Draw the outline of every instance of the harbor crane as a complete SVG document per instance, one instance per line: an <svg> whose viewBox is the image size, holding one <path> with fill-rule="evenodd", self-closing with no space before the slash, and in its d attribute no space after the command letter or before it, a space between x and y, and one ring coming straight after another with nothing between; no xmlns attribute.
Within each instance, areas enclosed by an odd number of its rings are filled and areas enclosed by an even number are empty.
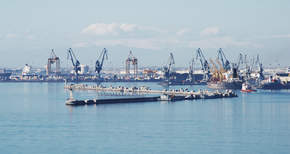
<svg viewBox="0 0 290 154"><path fill-rule="evenodd" d="M232 67L231 72L233 78L237 78L238 76L238 72L241 60L243 64L242 54L239 54L239 56L236 63L232 63Z"/></svg>
<svg viewBox="0 0 290 154"><path fill-rule="evenodd" d="M209 79L209 73L210 73L209 69L209 65L206 59L205 59L203 54L200 48L199 47L196 51L197 57L196 55L196 59L200 58L199 59L202 66L202 69L204 73L203 79L204 81L208 81Z"/></svg>
<svg viewBox="0 0 290 154"><path fill-rule="evenodd" d="M138 73L138 60L137 58L133 56L132 51L130 51L130 52L127 59L126 60L126 76L127 78L130 74L130 64L131 62L134 67L134 77L137 77Z"/></svg>
<svg viewBox="0 0 290 154"><path fill-rule="evenodd" d="M193 80L193 75L194 77L193 72L193 65L194 61L194 57L193 55L191 62L191 66L189 61L189 71L188 75L186 79L186 81L193 82L191 81L195 81L195 77Z"/></svg>
<svg viewBox="0 0 290 154"><path fill-rule="evenodd" d="M48 57L47 70L47 75L50 76L52 71L51 70L51 64L56 63L56 69L55 73L56 75L60 75L61 74L60 65L60 61L59 57L56 56L53 49L52 50L52 51L49 58Z"/></svg>
<svg viewBox="0 0 290 154"><path fill-rule="evenodd" d="M216 61L220 68L220 72L222 73L226 73L226 69L225 71L224 69L216 57L215 60Z"/></svg>
<svg viewBox="0 0 290 154"><path fill-rule="evenodd" d="M78 78L78 71L80 71L80 66L79 68L80 63L76 58L76 57L72 49L70 47L67 51L68 55L67 54L67 59L71 59L73 67L74 72L75 70L75 76L77 80ZM75 59L75 64L74 62Z"/></svg>
<svg viewBox="0 0 290 154"><path fill-rule="evenodd" d="M248 78L250 77L251 69L251 63L250 66L248 65L247 56L245 53L245 60L244 58L245 68L245 77Z"/></svg>
<svg viewBox="0 0 290 154"><path fill-rule="evenodd" d="M260 76L258 77L263 80L265 79L265 77L263 73L262 61L261 63L259 59L259 54L257 54L257 58L256 63L258 66L258 72Z"/></svg>
<svg viewBox="0 0 290 154"><path fill-rule="evenodd" d="M174 58L172 53L170 53L170 55L164 67L163 68L162 72L164 77L164 80L167 81L169 80L171 67L172 64L175 64Z"/></svg>
<svg viewBox="0 0 290 154"><path fill-rule="evenodd" d="M221 48L217 51L218 53L218 60L219 58L222 62L222 65L224 70L227 71L231 69L230 64L230 63L227 59L222 49Z"/></svg>
<svg viewBox="0 0 290 154"><path fill-rule="evenodd" d="M97 71L97 75L99 79L100 77L100 71L102 70L103 62L103 61L108 59L108 57L107 52L108 52L106 48L104 48L98 60L96 61L95 66L95 71Z"/></svg>
<svg viewBox="0 0 290 154"><path fill-rule="evenodd" d="M223 75L221 71L218 69L214 63L211 58L209 59L213 66L215 70L215 71L211 73L213 73L213 77L221 79L220 80L220 82L223 78Z"/></svg>
<svg viewBox="0 0 290 154"><path fill-rule="evenodd" d="M250 62L250 73L252 73L253 69L254 66L253 66L255 62L255 55L253 55L253 57Z"/></svg>

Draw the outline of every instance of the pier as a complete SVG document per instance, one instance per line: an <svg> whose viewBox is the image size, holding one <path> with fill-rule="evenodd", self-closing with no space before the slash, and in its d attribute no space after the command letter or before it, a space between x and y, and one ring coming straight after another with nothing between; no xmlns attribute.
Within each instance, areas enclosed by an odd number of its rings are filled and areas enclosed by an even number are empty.
<svg viewBox="0 0 290 154"><path fill-rule="evenodd" d="M136 87L134 86L130 88L120 86L116 87L103 87L102 85L98 85L90 86L82 84L72 84L70 85L66 85L65 84L64 89L69 89L71 94L71 95L70 99L66 100L68 105L79 104L95 104L112 103L133 102L156 101L173 101L177 100L196 99L204 99L225 98L238 97L238 95L231 90L226 90L225 92L221 92L217 90L215 91L202 90L200 89L197 91L192 91L194 90L189 91L186 87L185 89L181 88L177 90L173 89L168 90L164 89L163 91L156 90L152 90L148 87L143 86L141 87ZM74 100L72 94L72 90L88 90L112 92L105 95L108 95L116 97L115 98L104 99L86 100ZM149 94L159 94L162 96L146 97L143 95L131 95L135 97L127 98L117 97L115 96L131 96L129 95L117 94L120 93L128 93Z"/></svg>

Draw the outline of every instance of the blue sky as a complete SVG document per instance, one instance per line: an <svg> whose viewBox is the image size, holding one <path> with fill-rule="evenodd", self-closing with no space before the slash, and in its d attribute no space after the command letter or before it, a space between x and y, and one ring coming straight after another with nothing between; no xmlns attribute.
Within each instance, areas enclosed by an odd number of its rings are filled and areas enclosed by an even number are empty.
<svg viewBox="0 0 290 154"><path fill-rule="evenodd" d="M118 1L111 0L101 1L39 1L0 1L0 53L0 67L22 67L28 62L35 67L41 67L45 65L52 49L61 58L63 68L72 65L67 59L67 49L72 48L80 63L92 66L98 58L103 48L108 48L109 58L105 65L112 67L123 67L130 50L138 59L140 67L163 66L169 56L170 51L174 56L177 67L187 67L192 57L196 55L197 48L201 48L206 58L217 58L217 49L222 48L230 62L236 62L239 53L245 54L249 57L259 54L264 66L274 65L288 66L290 54L290 28L289 11L290 1L267 1L263 0L249 1L203 1L183 0L175 1L163 0L155 1L151 0L143 1L126 0Z"/></svg>

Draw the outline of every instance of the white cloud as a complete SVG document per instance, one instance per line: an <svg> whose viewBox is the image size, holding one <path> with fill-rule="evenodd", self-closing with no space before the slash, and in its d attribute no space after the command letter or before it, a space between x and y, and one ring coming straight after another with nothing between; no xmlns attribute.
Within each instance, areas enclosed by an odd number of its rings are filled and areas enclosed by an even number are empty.
<svg viewBox="0 0 290 154"><path fill-rule="evenodd" d="M205 29L201 31L200 35L203 36L211 36L218 35L220 31L221 30L217 27L212 27Z"/></svg>
<svg viewBox="0 0 290 154"><path fill-rule="evenodd" d="M212 37L210 38L205 40L195 41L190 41L186 43L188 47L193 48L223 48L232 45L232 46L243 47L248 47L250 46L258 48L264 48L264 46L260 44L256 44L248 41L236 41L234 38L230 37Z"/></svg>
<svg viewBox="0 0 290 154"><path fill-rule="evenodd" d="M86 43L76 43L78 44L74 44L71 46L76 47L84 47L88 44Z"/></svg>
<svg viewBox="0 0 290 154"><path fill-rule="evenodd" d="M179 31L176 33L176 34L180 36L181 35L183 35L191 31L188 29L183 29Z"/></svg>
<svg viewBox="0 0 290 154"><path fill-rule="evenodd" d="M25 33L29 33L30 31L31 30L26 30Z"/></svg>
<svg viewBox="0 0 290 154"><path fill-rule="evenodd" d="M34 35L30 35L27 37L30 41L31 39L35 39L38 38Z"/></svg>
<svg viewBox="0 0 290 154"><path fill-rule="evenodd" d="M118 39L114 40L106 40L96 41L94 44L98 46L111 46L120 45L130 47L141 48L146 49L150 49L157 50L161 49L158 44L159 42L154 39Z"/></svg>
<svg viewBox="0 0 290 154"><path fill-rule="evenodd" d="M270 35L256 36L250 36L253 38L266 39L280 38L290 38L290 34L286 34L284 35Z"/></svg>
<svg viewBox="0 0 290 154"><path fill-rule="evenodd" d="M90 25L82 31L82 33L87 34L99 36L114 36L121 35L125 34L132 35L139 33L143 33L140 31L144 31L148 32L149 30L157 32L159 30L155 28L145 27L141 27L134 24L129 24L125 23L121 24L114 23L110 24L100 23L96 23Z"/></svg>
<svg viewBox="0 0 290 154"><path fill-rule="evenodd" d="M290 34L286 35L288 34L284 35L277 35L274 37L279 38L286 38L284 37L288 38L286 37L290 38Z"/></svg>
<svg viewBox="0 0 290 154"><path fill-rule="evenodd" d="M219 48L223 48L228 46L245 47L264 48L264 46L260 44L253 43L249 41L237 41L232 37L210 37L210 38L202 40L194 41L187 41L174 38L161 38L141 39L122 39L106 40L102 40L94 42L93 44L99 46L109 46L122 45L122 46L139 48L157 50L165 49L169 46L176 45L180 46L185 46L191 48L214 48L218 49Z"/></svg>
<svg viewBox="0 0 290 154"><path fill-rule="evenodd" d="M8 34L7 33L6 38L15 38L19 37L19 34Z"/></svg>
<svg viewBox="0 0 290 154"><path fill-rule="evenodd" d="M135 30L134 29L138 26L131 24L132 25L125 23L124 23L120 25L120 29L121 29L126 32L129 31Z"/></svg>
<svg viewBox="0 0 290 154"><path fill-rule="evenodd" d="M86 33L94 35L102 36L106 35L110 35L115 36L113 35L118 35L119 31L119 25L115 23L109 24L102 23L98 24L100 23L97 23L93 24L89 26L83 30L83 33Z"/></svg>
<svg viewBox="0 0 290 154"><path fill-rule="evenodd" d="M202 30L200 34L202 36L207 36L206 38L198 36L189 38L184 36L192 31L189 29L182 29L175 34L173 33L161 33L164 32L156 28L146 27L142 27L135 24L129 24L125 23L121 24L114 23L110 24L100 23L96 23L89 26L83 30L83 33L92 35L101 36L119 36L130 35L130 38L120 38L114 37L114 39L104 39L100 40L97 37L93 44L99 46L112 46L119 45L129 47L140 48L145 49L158 50L165 49L174 46L182 46L192 48L223 48L228 46L245 47L264 48L264 45L254 43L247 40L239 41L232 37L224 37L220 36L220 29L217 27L212 27ZM73 45L76 47L83 47L88 44L83 43L79 43ZM195 39L197 41L191 41Z"/></svg>

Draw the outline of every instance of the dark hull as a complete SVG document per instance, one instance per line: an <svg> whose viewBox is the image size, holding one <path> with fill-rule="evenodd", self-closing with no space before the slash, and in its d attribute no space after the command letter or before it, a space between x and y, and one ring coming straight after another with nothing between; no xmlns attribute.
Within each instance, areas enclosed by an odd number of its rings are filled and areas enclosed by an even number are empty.
<svg viewBox="0 0 290 154"><path fill-rule="evenodd" d="M5 79L6 80L10 77L12 73L0 73L0 79Z"/></svg>
<svg viewBox="0 0 290 154"><path fill-rule="evenodd" d="M286 84L276 83L264 83L266 84L262 84L257 87L257 89L278 89L276 90L281 89L290 89L290 84Z"/></svg>
<svg viewBox="0 0 290 154"><path fill-rule="evenodd" d="M241 89L242 87L242 83L244 82L238 82L240 81L236 82L229 82L223 81L221 82L207 82L207 84L208 88L215 89Z"/></svg>
<svg viewBox="0 0 290 154"><path fill-rule="evenodd" d="M182 82L184 79L185 81L188 76L188 73L182 73L184 74L176 73L172 73L171 72L170 77L175 78L174 80L176 80L173 82ZM198 81L203 79L203 74L192 74L192 77L194 81Z"/></svg>

